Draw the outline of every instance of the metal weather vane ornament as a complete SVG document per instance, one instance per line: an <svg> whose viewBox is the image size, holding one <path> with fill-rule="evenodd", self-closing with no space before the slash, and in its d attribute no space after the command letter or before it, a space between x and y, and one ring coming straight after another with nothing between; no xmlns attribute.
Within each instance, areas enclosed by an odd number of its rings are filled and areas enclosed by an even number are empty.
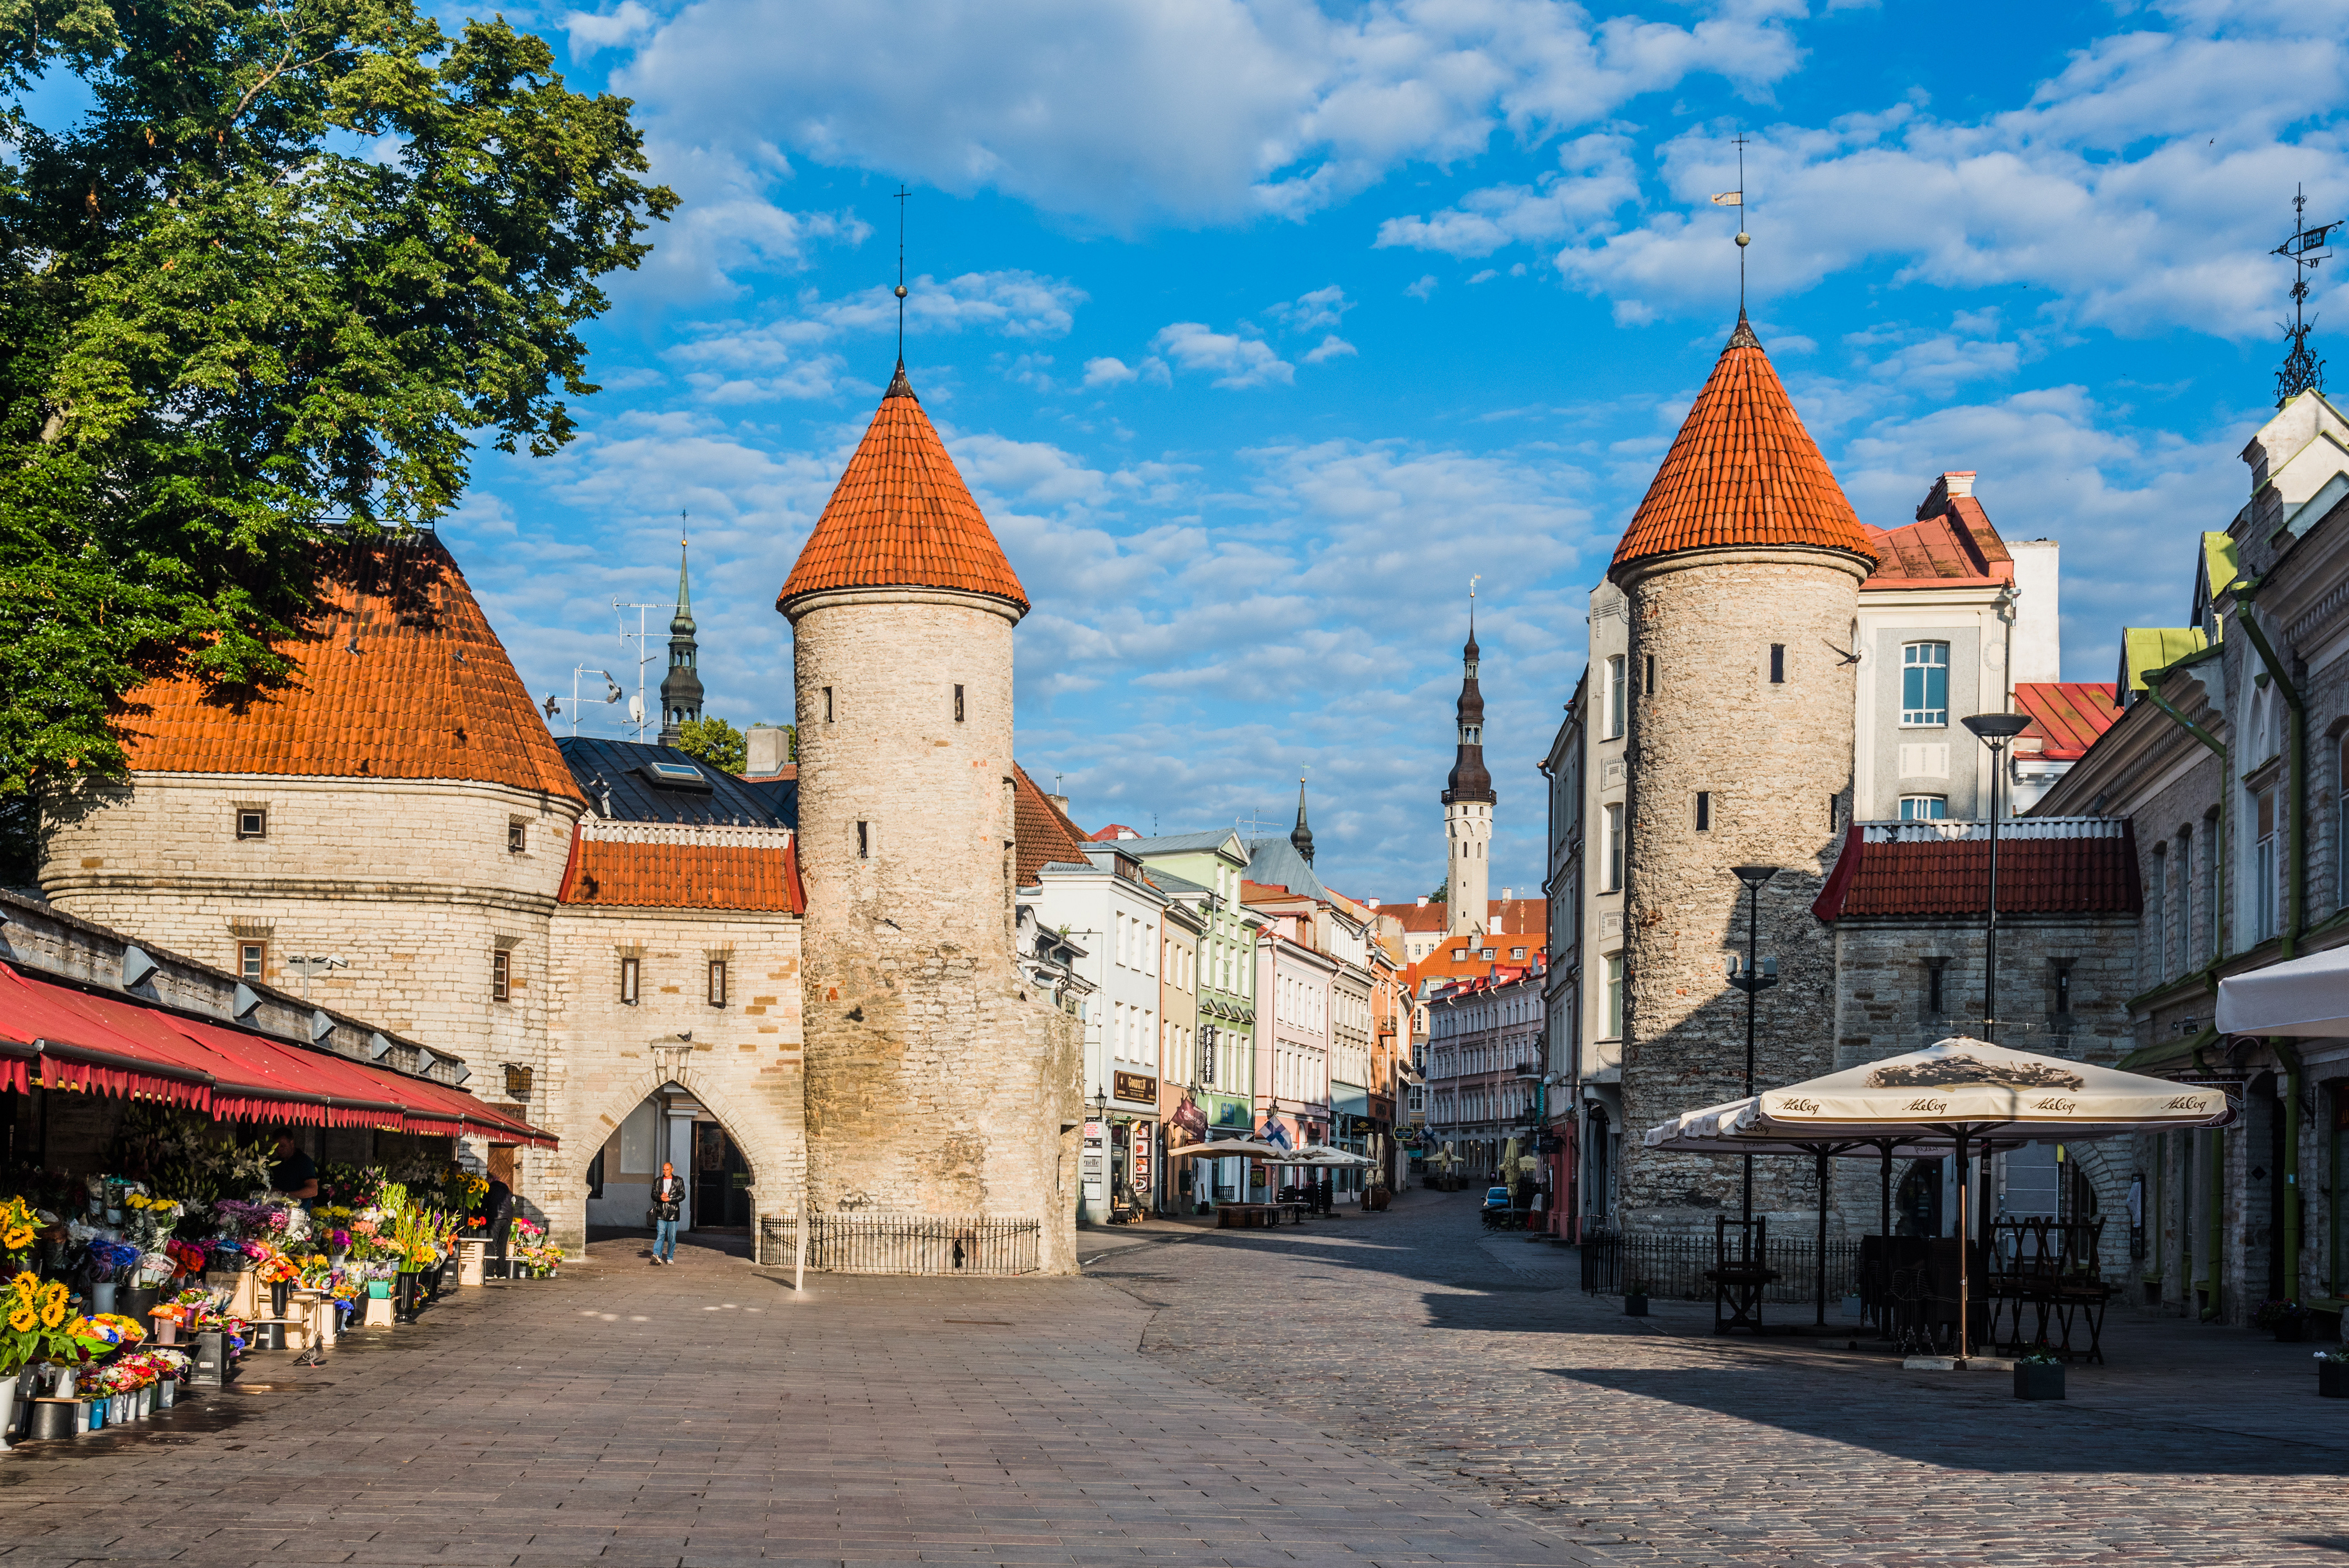
<svg viewBox="0 0 2349 1568"><path fill-rule="evenodd" d="M2323 391L2323 362L2313 356L2305 341L2316 321L2305 313L2310 274L2332 253L2328 243L2331 232L2345 221L2338 220L2311 228L2304 223L2305 191L2297 187L2294 200L2295 229L2292 238L2270 253L2293 262L2296 278L2289 294L2293 304L2293 318L2279 325L2290 346L2282 369L2276 373L2278 407L2304 391Z"/></svg>
<svg viewBox="0 0 2349 1568"><path fill-rule="evenodd" d="M1734 239L1739 253L1740 278L1740 315L1744 316L1745 303L1745 252L1751 242L1751 235L1744 228L1743 219L1745 203L1744 186L1743 152L1749 140L1741 134L1733 139L1738 150L1738 187L1734 191L1713 194L1709 200L1717 206L1740 208L1741 223Z"/></svg>

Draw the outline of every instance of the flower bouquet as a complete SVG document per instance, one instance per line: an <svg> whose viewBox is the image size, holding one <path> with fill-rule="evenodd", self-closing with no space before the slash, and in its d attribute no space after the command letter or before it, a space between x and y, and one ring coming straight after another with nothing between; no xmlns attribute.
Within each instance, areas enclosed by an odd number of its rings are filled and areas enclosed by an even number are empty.
<svg viewBox="0 0 2349 1568"><path fill-rule="evenodd" d="M13 1267L23 1268L29 1260L29 1255L44 1227L42 1218L22 1196L13 1196L0 1202L0 1253L5 1253Z"/></svg>

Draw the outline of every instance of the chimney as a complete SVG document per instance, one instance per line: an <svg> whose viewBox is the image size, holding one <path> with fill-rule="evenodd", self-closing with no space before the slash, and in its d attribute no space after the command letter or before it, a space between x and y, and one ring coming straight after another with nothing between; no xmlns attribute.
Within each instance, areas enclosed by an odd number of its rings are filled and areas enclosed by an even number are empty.
<svg viewBox="0 0 2349 1568"><path fill-rule="evenodd" d="M1375 897L1365 899L1365 907L1374 911L1380 907L1381 900Z"/></svg>
<svg viewBox="0 0 2349 1568"><path fill-rule="evenodd" d="M1945 471L1939 476L1925 500L1917 510L1916 520L1922 521L1946 513L1954 499L1972 496L1977 470Z"/></svg>
<svg viewBox="0 0 2349 1568"><path fill-rule="evenodd" d="M1416 900L1416 907L1424 908L1430 902L1428 896L1421 895Z"/></svg>
<svg viewBox="0 0 2349 1568"><path fill-rule="evenodd" d="M781 773L789 759L790 731L768 724L753 724L746 733L745 777L770 778Z"/></svg>
<svg viewBox="0 0 2349 1568"><path fill-rule="evenodd" d="M1044 798L1052 804L1055 809L1064 816L1069 816L1070 799L1064 795L1047 793Z"/></svg>

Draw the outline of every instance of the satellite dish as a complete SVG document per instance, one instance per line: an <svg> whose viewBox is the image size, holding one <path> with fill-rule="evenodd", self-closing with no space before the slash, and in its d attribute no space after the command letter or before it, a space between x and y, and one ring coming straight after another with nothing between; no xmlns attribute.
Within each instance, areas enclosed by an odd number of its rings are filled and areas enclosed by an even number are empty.
<svg viewBox="0 0 2349 1568"><path fill-rule="evenodd" d="M633 725L641 725L644 721L644 708L642 696L630 696L628 707L628 721Z"/></svg>

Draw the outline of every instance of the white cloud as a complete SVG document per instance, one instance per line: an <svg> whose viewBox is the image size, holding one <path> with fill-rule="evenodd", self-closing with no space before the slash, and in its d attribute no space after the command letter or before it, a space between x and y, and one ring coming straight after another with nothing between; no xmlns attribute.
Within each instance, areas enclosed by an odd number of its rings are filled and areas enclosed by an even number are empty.
<svg viewBox="0 0 2349 1568"><path fill-rule="evenodd" d="M1266 211L1297 217L1364 188L1404 162L1474 157L1501 129L1531 139L1595 121L1638 97L1709 72L1754 91L1785 77L1799 57L1785 19L1801 7L1771 0L1734 0L1689 26L1619 17L1601 22L1562 0L1388 0L1329 9L1303 0L1006 0L980 8L941 0L837 0L792 8L787 25L758 0L699 0L663 24L615 80L671 139L708 148L762 138L825 162L883 170L957 193L995 188L1043 208L1118 226L1162 218L1233 222ZM623 28L625 12L579 22L593 41Z"/></svg>
<svg viewBox="0 0 2349 1568"><path fill-rule="evenodd" d="M1358 356L1359 352L1355 346L1333 335L1327 335L1320 344L1303 356L1305 364L1319 365L1336 357Z"/></svg>
<svg viewBox="0 0 2349 1568"><path fill-rule="evenodd" d="M1293 367L1260 340L1216 333L1202 323L1174 323L1158 332L1151 346L1181 370L1214 372L1216 386L1230 388L1247 388L1277 382L1286 385L1293 383Z"/></svg>
<svg viewBox="0 0 2349 1568"><path fill-rule="evenodd" d="M1439 285L1435 275L1424 274L1402 291L1406 294L1424 301L1430 297Z"/></svg>
<svg viewBox="0 0 2349 1568"><path fill-rule="evenodd" d="M1073 324L1074 310L1089 297L1071 283L1016 269L965 273L941 283L926 274L909 281L905 317L908 333L983 331L1017 339L1064 335ZM890 286L880 285L833 302L819 302L810 295L801 301L803 315L837 331L874 331L894 326L898 304Z"/></svg>
<svg viewBox="0 0 2349 1568"><path fill-rule="evenodd" d="M1083 384L1086 387L1111 387L1135 380L1138 373L1115 357L1101 356L1085 361Z"/></svg>
<svg viewBox="0 0 2349 1568"><path fill-rule="evenodd" d="M615 11L603 15L573 11L565 14L561 24L568 35L569 51L574 57L583 59L600 49L631 43L652 31L658 18L637 0L625 0Z"/></svg>
<svg viewBox="0 0 2349 1568"><path fill-rule="evenodd" d="M1343 315L1357 303L1346 298L1341 286L1332 284L1302 295L1294 301L1277 304L1268 308L1266 314L1291 332L1302 333L1340 325Z"/></svg>
<svg viewBox="0 0 2349 1568"><path fill-rule="evenodd" d="M1561 171L1545 176L1534 186L1502 185L1472 191L1453 207L1425 218L1414 215L1389 219L1381 225L1375 244L1437 251L1459 257L1484 256L1510 244L1560 238L1588 223L1605 219L1640 196L1629 139L1616 134L1593 134L1569 143L1560 150Z"/></svg>

